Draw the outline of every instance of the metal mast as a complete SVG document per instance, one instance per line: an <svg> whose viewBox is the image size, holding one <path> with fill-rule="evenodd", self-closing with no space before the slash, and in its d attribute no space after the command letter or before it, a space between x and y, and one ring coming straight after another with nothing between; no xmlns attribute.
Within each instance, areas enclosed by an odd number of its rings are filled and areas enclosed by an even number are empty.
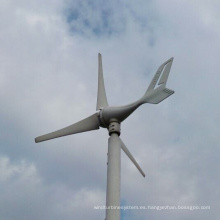
<svg viewBox="0 0 220 220"><path fill-rule="evenodd" d="M120 218L120 196L121 164L121 143L119 138L120 132L120 123L116 120L112 120L109 126L109 133L110 137L108 141L108 147L107 178L107 182L106 203L106 220L119 220Z"/></svg>

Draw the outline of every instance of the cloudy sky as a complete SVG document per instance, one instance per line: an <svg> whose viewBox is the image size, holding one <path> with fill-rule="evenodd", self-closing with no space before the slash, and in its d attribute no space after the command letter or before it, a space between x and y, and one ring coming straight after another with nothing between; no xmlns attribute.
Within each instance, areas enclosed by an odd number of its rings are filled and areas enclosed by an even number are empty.
<svg viewBox="0 0 220 220"><path fill-rule="evenodd" d="M98 62L98 52L102 53L105 83L109 104L116 105L126 104L142 97L159 65L171 57L175 57L167 86L171 89L175 90L175 94L158 105L143 105L132 114L122 125L121 137L147 175L144 179L122 151L121 204L125 206L210 206L211 210L127 210L121 212L121 220L163 219L167 220L210 219L215 220L219 219L220 193L219 184L220 180L219 165L220 89L219 85L220 77L219 63L220 39L220 2L216 0L184 0L180 1L170 0L103 1L99 0L46 0L1 0L0 9L0 218L4 220L52 220L104 219L105 211L93 209L97 205L105 205L107 145L108 134L105 129L66 137L36 144L33 142L35 137L70 125L94 113L96 106Z"/></svg>

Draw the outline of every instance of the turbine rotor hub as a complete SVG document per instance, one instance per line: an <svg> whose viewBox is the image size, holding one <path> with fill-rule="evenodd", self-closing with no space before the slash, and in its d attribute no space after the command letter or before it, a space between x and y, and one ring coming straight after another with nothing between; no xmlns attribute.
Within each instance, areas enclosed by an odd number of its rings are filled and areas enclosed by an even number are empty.
<svg viewBox="0 0 220 220"><path fill-rule="evenodd" d="M98 119L100 123L100 126L104 128L107 128L108 130L109 124L110 123L108 123L104 120L103 109L100 109L99 113L98 114Z"/></svg>

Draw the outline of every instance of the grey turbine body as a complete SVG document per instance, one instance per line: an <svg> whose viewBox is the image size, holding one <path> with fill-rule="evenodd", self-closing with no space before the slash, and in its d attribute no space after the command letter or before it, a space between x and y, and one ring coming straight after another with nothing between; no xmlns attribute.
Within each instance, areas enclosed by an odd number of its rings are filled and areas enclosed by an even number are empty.
<svg viewBox="0 0 220 220"><path fill-rule="evenodd" d="M148 88L144 95L138 100L128 105L112 107L108 105L104 84L101 54L98 54L98 89L96 113L74 124L62 129L35 138L36 143L60 137L83 132L100 129L100 127L107 128L110 136L108 143L107 189L106 198L106 220L120 220L120 209L110 209L113 207L120 206L120 189L121 155L121 148L134 164L143 176L146 176L119 136L121 132L120 124L141 105L145 103L157 104L165 99L174 93L174 91L166 88L166 85L173 60L173 58L171 58L165 62L159 67Z"/></svg>

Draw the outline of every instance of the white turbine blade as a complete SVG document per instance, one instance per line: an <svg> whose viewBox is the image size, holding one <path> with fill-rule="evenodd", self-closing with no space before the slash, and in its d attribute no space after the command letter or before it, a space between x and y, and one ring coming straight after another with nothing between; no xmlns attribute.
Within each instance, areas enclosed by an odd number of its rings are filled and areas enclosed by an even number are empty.
<svg viewBox="0 0 220 220"><path fill-rule="evenodd" d="M147 90L147 92L154 89L161 74L165 66L165 69L159 82L158 85L162 84L166 84L169 74L172 63L174 58L170 58L170 59L163 63L158 69L149 86Z"/></svg>
<svg viewBox="0 0 220 220"><path fill-rule="evenodd" d="M54 132L43 135L36 138L35 137L35 141L36 143L52 139L56 138L73 134L99 129L99 125L100 125L98 118L98 113L96 113L87 118L67 127Z"/></svg>
<svg viewBox="0 0 220 220"><path fill-rule="evenodd" d="M136 161L128 149L123 142L120 137L119 138L121 142L121 147L122 149L125 153L130 159L133 163L143 176L144 178L145 176L145 174Z"/></svg>
<svg viewBox="0 0 220 220"><path fill-rule="evenodd" d="M97 103L96 110L99 110L103 108L108 106L108 104L106 94L104 83L103 73L102 64L102 58L100 52L98 55L98 88Z"/></svg>

